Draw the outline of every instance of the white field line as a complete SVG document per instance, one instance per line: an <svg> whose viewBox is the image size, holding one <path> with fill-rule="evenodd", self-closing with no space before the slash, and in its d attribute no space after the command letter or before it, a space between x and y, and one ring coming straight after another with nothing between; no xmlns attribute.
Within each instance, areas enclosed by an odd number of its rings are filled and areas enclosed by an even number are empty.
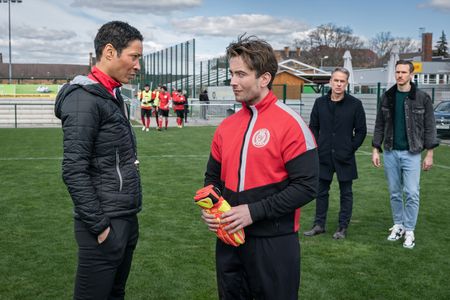
<svg viewBox="0 0 450 300"><path fill-rule="evenodd" d="M199 158L206 159L210 156L206 155L139 155L138 158ZM62 157L9 157L3 158L5 157L0 157L0 161L14 161L35 160L62 160Z"/></svg>
<svg viewBox="0 0 450 300"><path fill-rule="evenodd" d="M169 159L177 158L181 158L206 159L210 156L206 155L139 155L139 158L152 158L156 159L161 158L171 158ZM38 160L62 160L62 157L9 157L3 158L5 157L0 157L0 161L15 161ZM361 150L356 151L356 155L361 155L368 156L372 154L373 153ZM437 164L435 164L432 166L444 169L450 169L450 166L448 166Z"/></svg>
<svg viewBox="0 0 450 300"><path fill-rule="evenodd" d="M370 152L365 151L361 150L358 150L356 153L356 155L361 155L368 156L370 155L371 157L372 153ZM434 163L433 166L434 167L450 170L450 166L443 165L437 164Z"/></svg>

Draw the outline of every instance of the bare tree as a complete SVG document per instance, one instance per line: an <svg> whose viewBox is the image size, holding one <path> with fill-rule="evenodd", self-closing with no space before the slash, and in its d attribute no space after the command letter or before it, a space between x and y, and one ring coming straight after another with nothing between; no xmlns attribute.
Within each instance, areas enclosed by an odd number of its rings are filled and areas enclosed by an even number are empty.
<svg viewBox="0 0 450 300"><path fill-rule="evenodd" d="M389 53L392 48L392 44L395 39L394 38L391 33L392 32L379 32L375 37L370 40L370 46L373 51L377 53L379 57L383 57L387 53Z"/></svg>
<svg viewBox="0 0 450 300"><path fill-rule="evenodd" d="M399 53L406 53L418 51L418 41L411 39L412 38L395 37L389 32L379 32L375 37L370 40L370 48L379 55L379 59L378 64L381 65L385 64L389 60L390 53L395 45L398 46Z"/></svg>
<svg viewBox="0 0 450 300"><path fill-rule="evenodd" d="M299 48L303 51L307 51L311 49L311 44L309 40L303 39L294 39L293 45L295 48Z"/></svg>
<svg viewBox="0 0 450 300"><path fill-rule="evenodd" d="M399 48L399 52L402 53L407 53L414 52L418 51L418 42L408 37L409 38L396 38L393 43L397 45Z"/></svg>
<svg viewBox="0 0 450 300"><path fill-rule="evenodd" d="M353 35L353 31L349 26L340 27L332 23L328 23L319 26L309 34L310 42L311 46L314 47L324 46L332 48L339 48L352 49L361 47L363 43L359 37Z"/></svg>

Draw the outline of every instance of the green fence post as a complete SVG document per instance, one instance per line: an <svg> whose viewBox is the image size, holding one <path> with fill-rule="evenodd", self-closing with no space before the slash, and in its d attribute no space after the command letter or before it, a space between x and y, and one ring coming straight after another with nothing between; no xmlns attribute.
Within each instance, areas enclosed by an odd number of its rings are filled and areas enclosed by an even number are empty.
<svg viewBox="0 0 450 300"><path fill-rule="evenodd" d="M192 53L193 61L192 66L193 64L193 93L192 97L196 98L196 80L195 63L195 39L193 39L193 49Z"/></svg>
<svg viewBox="0 0 450 300"><path fill-rule="evenodd" d="M176 85L176 89L178 89L179 80L178 71L178 45L179 44L175 45L175 75Z"/></svg>
<svg viewBox="0 0 450 300"><path fill-rule="evenodd" d="M169 74L170 78L170 85L172 91L173 89L173 80L174 82L173 77L173 47L170 47L170 76Z"/></svg>
<svg viewBox="0 0 450 300"><path fill-rule="evenodd" d="M180 59L181 75L181 88L183 91L184 87L184 70L183 61L184 57L183 59L184 51L184 45L182 42L181 46L181 50L180 51L181 55Z"/></svg>
<svg viewBox="0 0 450 300"><path fill-rule="evenodd" d="M184 91L185 89L188 97L190 93L189 92L189 41L187 41L186 44L185 49L186 47L186 80L185 87Z"/></svg>
<svg viewBox="0 0 450 300"><path fill-rule="evenodd" d="M377 84L377 111L378 111L380 103L381 93L381 84L379 81Z"/></svg>
<svg viewBox="0 0 450 300"><path fill-rule="evenodd" d="M229 66L228 59L225 60L226 68L226 73L225 71L226 77L226 84L230 85L229 80L228 82L229 77L228 79L229 71Z"/></svg>
<svg viewBox="0 0 450 300"><path fill-rule="evenodd" d="M210 60L208 60L208 67L207 65L208 69L208 86L212 85L210 83Z"/></svg>
<svg viewBox="0 0 450 300"><path fill-rule="evenodd" d="M219 60L217 57L216 62L216 86L219 86Z"/></svg>
<svg viewBox="0 0 450 300"><path fill-rule="evenodd" d="M17 128L17 104L14 104L14 108L15 118L15 128Z"/></svg>
<svg viewBox="0 0 450 300"><path fill-rule="evenodd" d="M200 61L200 80L199 84L200 82L200 87L199 92L200 94L203 90L203 86L202 73L202 61Z"/></svg>
<svg viewBox="0 0 450 300"><path fill-rule="evenodd" d="M434 104L435 100L435 89L433 86L432 91L432 104Z"/></svg>
<svg viewBox="0 0 450 300"><path fill-rule="evenodd" d="M287 84L283 84L283 103L286 103L287 86Z"/></svg>

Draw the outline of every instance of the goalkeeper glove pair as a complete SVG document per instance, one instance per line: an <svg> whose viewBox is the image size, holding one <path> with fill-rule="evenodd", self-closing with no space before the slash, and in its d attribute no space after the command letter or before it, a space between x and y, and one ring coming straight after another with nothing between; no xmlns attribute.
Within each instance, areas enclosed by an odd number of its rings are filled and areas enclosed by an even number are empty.
<svg viewBox="0 0 450 300"><path fill-rule="evenodd" d="M227 223L225 224L220 222L221 215L225 212L230 210L232 208L229 204L221 195L220 190L212 185L209 185L205 187L198 190L194 198L196 204L198 205L209 214L213 214L218 221L219 219L219 227L216 233L217 237L227 244L237 247L245 242L245 234L243 229L240 230L230 235L224 228L229 224Z"/></svg>

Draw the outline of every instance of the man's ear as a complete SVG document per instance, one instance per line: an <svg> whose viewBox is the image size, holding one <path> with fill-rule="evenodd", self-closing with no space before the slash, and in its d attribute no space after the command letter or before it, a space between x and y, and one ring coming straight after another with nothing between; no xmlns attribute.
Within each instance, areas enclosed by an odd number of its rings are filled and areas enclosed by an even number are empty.
<svg viewBox="0 0 450 300"><path fill-rule="evenodd" d="M109 61L113 59L116 55L117 51L116 50L112 44L108 43L109 44L106 44L103 50L102 58L104 57L105 59Z"/></svg>
<svg viewBox="0 0 450 300"><path fill-rule="evenodd" d="M261 81L260 82L261 87L267 87L269 84L272 78L271 74L268 72L265 73L260 76Z"/></svg>

